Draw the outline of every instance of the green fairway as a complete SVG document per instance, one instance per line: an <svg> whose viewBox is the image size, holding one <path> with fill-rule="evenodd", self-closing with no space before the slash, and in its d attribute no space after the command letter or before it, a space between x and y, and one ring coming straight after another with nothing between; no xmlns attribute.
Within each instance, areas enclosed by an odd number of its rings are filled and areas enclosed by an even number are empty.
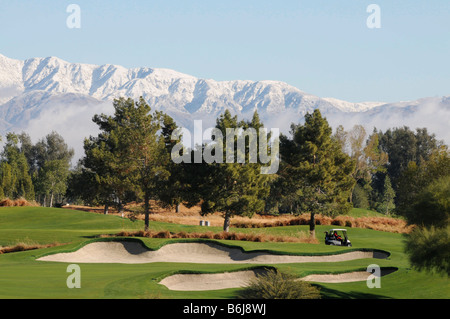
<svg viewBox="0 0 450 319"><path fill-rule="evenodd" d="M143 230L143 221L132 221L118 217L70 210L35 207L14 207L12 208L0 208L0 246L13 245L20 242L31 242L41 244L59 243L63 245L42 249L11 253L0 255L0 298L234 298L239 289L229 289L192 292L172 291L157 283L163 278L174 273L193 272L215 273L240 270L262 266L249 264L203 264L181 263L115 264L79 264L81 269L81 289L69 289L66 284L68 263L36 261L37 258L50 253L74 251L87 242L94 241L96 235L116 233L123 230ZM334 254L356 249L381 250L389 252L390 256L386 259L362 259L342 262L298 263L270 265L284 271L288 271L300 276L316 273L340 273L364 270L371 264L377 264L382 267L396 267L397 271L381 278L381 288L369 289L365 282L330 284L320 284L323 298L450 298L450 280L440 276L417 272L410 269L407 257L403 251L403 236L399 234L356 228L348 228L348 234L353 244L352 248L327 246L323 242L323 233L331 226L317 226L316 235L321 244L244 242L236 241L216 241L222 244L242 247L245 251L264 250L281 253L312 255ZM307 231L308 226L287 226L256 229L238 229L243 232L261 232L283 235L292 235L301 231ZM150 227L155 230L184 231L205 231L204 227L151 222ZM150 249L157 249L166 244L176 241L176 239L145 238L141 241ZM221 228L209 227L208 230L220 232Z"/></svg>

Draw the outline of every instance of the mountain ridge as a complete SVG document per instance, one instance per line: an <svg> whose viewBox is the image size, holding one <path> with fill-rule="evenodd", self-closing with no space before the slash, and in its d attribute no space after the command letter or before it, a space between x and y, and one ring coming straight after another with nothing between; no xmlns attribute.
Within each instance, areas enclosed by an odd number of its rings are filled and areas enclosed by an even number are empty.
<svg viewBox="0 0 450 319"><path fill-rule="evenodd" d="M53 130L65 133L65 139L77 144L80 153L83 138L96 133L96 129L92 121L92 115L102 113L113 113L112 102L114 98L123 97L137 99L142 96L154 110L161 110L173 117L178 124L191 130L194 120L204 120L204 128L214 126L216 118L227 109L242 118L249 118L256 109L267 127L273 128L278 127L284 133L288 133L291 122L298 123L302 121L305 114L319 108L334 128L341 123L348 129L354 124L362 124L369 128L375 126L380 129L406 125L414 128L428 126L439 138L449 142L450 136L447 127L450 122L450 96L438 97L431 97L410 101L388 103L382 102L365 102L355 103L332 98L322 98L305 92L285 82L269 80L254 81L246 80L218 81L200 78L168 69L147 67L131 68L111 64L99 65L67 62L57 57L31 58L24 60L15 60L0 54L0 134L10 131L25 131L35 138L39 138Z"/></svg>

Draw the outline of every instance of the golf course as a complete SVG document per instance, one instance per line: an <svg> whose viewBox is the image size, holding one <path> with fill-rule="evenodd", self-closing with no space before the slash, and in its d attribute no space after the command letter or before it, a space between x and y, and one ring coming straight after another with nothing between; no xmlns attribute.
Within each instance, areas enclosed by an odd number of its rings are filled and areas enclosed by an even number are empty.
<svg viewBox="0 0 450 319"><path fill-rule="evenodd" d="M319 243L283 242L261 242L194 238L150 238L107 236L124 232L135 232L144 229L144 221L83 211L58 208L36 207L0 207L0 247L36 247L0 253L0 299L166 299L235 299L244 282L269 268L293 274L300 280L306 280L320 288L321 298L370 299L450 299L450 281L447 277L412 270L404 250L404 234L353 227L346 227L352 247L324 245L324 232L330 229L331 225L316 225L316 236ZM292 236L309 230L307 225L234 229L232 223L230 231L246 233L260 233L277 236ZM156 221L150 221L150 231L187 232L205 232L205 227ZM369 288L367 284L367 267L374 264L381 268L380 288ZM80 266L80 288L68 288L67 281L71 273L67 267L73 264ZM221 227L211 226L207 231L220 233Z"/></svg>

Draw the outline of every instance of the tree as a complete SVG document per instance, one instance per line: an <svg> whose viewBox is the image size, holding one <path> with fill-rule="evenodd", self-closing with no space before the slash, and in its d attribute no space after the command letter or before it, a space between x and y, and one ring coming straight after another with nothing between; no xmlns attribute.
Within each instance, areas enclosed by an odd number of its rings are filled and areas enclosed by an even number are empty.
<svg viewBox="0 0 450 319"><path fill-rule="evenodd" d="M398 179L397 202L397 210L398 214L404 216L408 219L409 217L411 204L415 202L418 197L422 195L426 187L438 179L450 175L450 153L447 147L443 145L439 148L434 150L426 161L421 161L419 164L415 162L410 162L407 168Z"/></svg>
<svg viewBox="0 0 450 319"><path fill-rule="evenodd" d="M345 131L344 127L341 125L339 125L336 129L336 131L333 137L339 144L341 146L341 150L346 153L348 152L348 137L349 133Z"/></svg>
<svg viewBox="0 0 450 319"><path fill-rule="evenodd" d="M407 237L405 250L408 255L410 263L414 269L450 276L450 258L449 254L450 248L450 224L445 227L437 227L433 226L427 227L416 227Z"/></svg>
<svg viewBox="0 0 450 319"><path fill-rule="evenodd" d="M356 182L355 187L352 191L350 197L350 203L354 201L353 195L356 193L361 196L368 197L374 197L372 193L373 191L372 187L373 177L375 177L381 172L384 180L385 166L388 160L387 154L380 150L378 136L376 129L374 129L374 133L368 137L366 131L362 125L356 125L347 133L341 125L337 128L333 138L337 140L341 146L342 151L350 155L350 156L355 162L355 169L352 175ZM358 184L359 185L358 189L356 189Z"/></svg>
<svg viewBox="0 0 450 319"><path fill-rule="evenodd" d="M74 150L68 146L63 137L56 132L52 131L32 147L28 137L23 132L21 139L26 152L28 155L27 161L32 165L30 170L33 175L33 181L36 187L36 192L40 199L39 201L45 205L53 206L55 196L61 197L65 195L67 179L69 175L69 171L74 153Z"/></svg>
<svg viewBox="0 0 450 319"><path fill-rule="evenodd" d="M409 206L405 209L404 214L409 224L414 224L427 227L435 226L436 227L444 227L449 223L450 213L450 174L436 179L427 186L418 194L413 199Z"/></svg>
<svg viewBox="0 0 450 319"><path fill-rule="evenodd" d="M1 193L3 198L4 197L14 199L15 195L14 196L16 182L16 178L13 174L11 165L9 165L6 161L2 161L0 165L1 188Z"/></svg>
<svg viewBox="0 0 450 319"><path fill-rule="evenodd" d="M158 188L158 193L159 203L164 207L168 207L172 208L175 207L175 211L178 213L180 204L187 201L185 199L189 197L190 187L190 174L188 173L191 167L185 163L176 163L173 161L168 161L166 169L170 172L170 176L166 180L162 180ZM171 153L174 146L182 140L182 136L180 133L177 140L172 140L173 134L178 128L174 120L169 116L163 113L162 118L161 136L162 135L167 153Z"/></svg>
<svg viewBox="0 0 450 319"><path fill-rule="evenodd" d="M420 270L450 275L450 264L449 260L450 242L450 155L447 147L443 146L434 152L427 161L423 161L421 165L412 162L402 176L399 185L402 196L400 203L399 213L406 217L407 223L416 225L411 233L407 235L405 250L413 267Z"/></svg>
<svg viewBox="0 0 450 319"><path fill-rule="evenodd" d="M161 126L162 113L156 112L152 114L150 107L142 97L136 102L131 99L115 99L113 104L115 112L113 116L108 116L103 114L94 116L94 121L99 127L101 132L96 138L92 137L84 142L86 155L84 165L95 173L96 180L99 184L103 194L112 194L119 200L119 210L121 210L129 197L136 196L144 201L145 227L148 231L149 223L150 199L157 199L158 189L162 181L167 179L169 175L166 167L170 158L165 146L165 140L158 132Z"/></svg>
<svg viewBox="0 0 450 319"><path fill-rule="evenodd" d="M385 176L384 189L382 199L382 201L378 207L378 211L387 215L389 215L395 208L394 197L395 199L395 192L392 187L390 179L388 175Z"/></svg>
<svg viewBox="0 0 450 319"><path fill-rule="evenodd" d="M325 118L321 114L317 108L313 113L306 115L304 125L292 125L291 130L293 136L292 140L281 143L281 155L283 167L280 173L281 177L291 185L290 193L294 195L302 209L311 213L310 226L311 237L315 237L315 214L321 213L327 215L340 214L348 211L352 207L348 200L355 182L351 175L354 170L355 165L348 155L343 152L340 144L332 136L332 130Z"/></svg>
<svg viewBox="0 0 450 319"><path fill-rule="evenodd" d="M69 174L69 170L68 163L62 160L49 160L44 163L39 173L39 177L38 181L39 189L44 190L44 194L49 197L49 207L53 207L54 199L55 195L61 195L65 194L67 186L67 179Z"/></svg>
<svg viewBox="0 0 450 319"><path fill-rule="evenodd" d="M19 140L17 135L13 133L8 133L2 156L3 158L0 164L0 172L2 191L3 195L12 199L16 199L22 197L28 200L34 200L35 192L31 177L29 174L29 169L27 161L24 154L19 147Z"/></svg>
<svg viewBox="0 0 450 319"><path fill-rule="evenodd" d="M434 134L429 134L426 128L416 129L416 133L405 126L401 128L389 129L384 133L380 132L378 133L381 150L387 153L389 160L387 167L387 173L389 174L394 190L398 191L398 182L401 175L407 168L410 162L414 162L419 165L423 161L427 161L434 150L438 149L443 143L437 140Z"/></svg>
<svg viewBox="0 0 450 319"><path fill-rule="evenodd" d="M100 184L97 183L95 173L83 166L83 161L84 160L80 159L77 164L75 168L71 170L67 180L67 188L66 197L69 201L74 202L80 202L86 205L105 205L104 213L107 214L108 212L109 204L105 204L104 198L100 188Z"/></svg>
<svg viewBox="0 0 450 319"><path fill-rule="evenodd" d="M125 112L128 119L125 125L119 127L118 135L120 136L121 142L128 148L128 153L123 160L128 160L128 166L137 186L137 192L144 200L145 230L149 230L150 199L158 200L159 186L170 177L170 173L167 169L170 158L169 153L166 148L164 136L157 134L161 127L161 113L150 114L150 106L141 98L139 102L133 103L129 100L125 105Z"/></svg>
<svg viewBox="0 0 450 319"><path fill-rule="evenodd" d="M227 109L216 121L216 135L212 146L202 146L203 154L209 154L216 158L215 162L206 162L204 157L203 163L192 166L198 173L194 180L196 193L200 194L199 198L194 196L193 200L202 199L201 208L201 213L205 215L216 212L222 212L224 219L223 231L229 231L231 217L237 215L251 217L254 213L264 211L264 200L268 193L268 176L261 173L262 162L252 162L249 158L250 140L243 149L239 147L238 138L245 142L245 133L249 129L257 130L263 126L256 112L250 122L238 122L237 116L233 116ZM227 153L235 158L232 162L227 159ZM257 150L260 142L261 134L256 142ZM230 134L230 129L234 129L236 134ZM239 158L245 160L239 163ZM255 138L255 134L249 138ZM230 144L226 145L228 140Z"/></svg>

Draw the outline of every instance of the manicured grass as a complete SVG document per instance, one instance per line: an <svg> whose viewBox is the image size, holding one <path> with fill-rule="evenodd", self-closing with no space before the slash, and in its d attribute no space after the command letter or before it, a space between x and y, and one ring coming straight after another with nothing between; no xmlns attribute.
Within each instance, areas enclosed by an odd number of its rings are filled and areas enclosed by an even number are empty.
<svg viewBox="0 0 450 319"><path fill-rule="evenodd" d="M157 263L131 265L127 264L81 264L81 289L68 289L66 285L68 263L62 263L35 261L37 257L53 252L73 251L97 235L117 233L124 230L130 231L143 229L142 221L133 222L119 217L70 210L35 207L0 208L0 245L9 245L26 240L42 244L56 242L69 244L48 248L0 255L0 298L209 298L235 298L238 289L230 289L202 292L181 292L171 291L157 282L164 277L179 272L215 272L234 271L262 265L219 264ZM339 273L366 269L369 264L375 263L382 267L397 267L398 271L381 278L381 289L369 289L365 282L333 284L320 284L324 298L450 298L450 279L411 270L406 256L403 251L403 235L399 234L356 228L348 228L349 237L353 244L352 248L327 246L323 242L323 233L331 226L316 226L316 236L321 244L244 242L219 240L224 245L241 246L245 251L258 250L270 250L282 253L309 254L339 253L353 249L376 249L388 251L391 255L387 260L365 259L334 263L313 263L272 265L283 271L289 271L299 276L315 273ZM151 222L152 230L187 231L221 231L221 227L210 227L190 226L156 222ZM308 230L308 226L289 226L255 229L231 229L235 231L288 235ZM172 239L144 238L143 243L151 249L157 249L163 245L177 240Z"/></svg>

